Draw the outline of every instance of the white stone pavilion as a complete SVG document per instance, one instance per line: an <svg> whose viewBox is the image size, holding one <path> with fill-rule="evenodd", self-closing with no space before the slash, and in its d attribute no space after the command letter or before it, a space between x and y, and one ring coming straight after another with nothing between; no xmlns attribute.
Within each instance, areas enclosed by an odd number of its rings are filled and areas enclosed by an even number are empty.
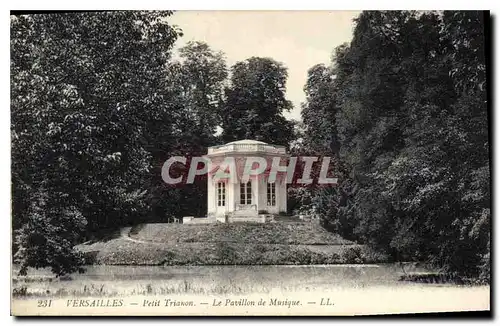
<svg viewBox="0 0 500 326"><path fill-rule="evenodd" d="M286 159L287 155L285 147L254 140L245 139L228 143L224 145L209 147L206 157L212 162L211 168L208 172L207 180L208 192L208 207L207 218L184 218L184 223L209 223L222 222L226 223L241 222L267 222L273 220L273 216L287 211L287 194L286 173L277 173L274 182L269 177L273 159L277 157L281 160ZM244 178L245 165L256 164L247 161L247 157L259 157L265 159L268 163L264 172ZM234 158L236 170L231 178L221 178L217 171L224 166L221 162L225 161L229 158ZM227 174L231 174L229 170L219 171ZM251 165L257 170L257 165Z"/></svg>

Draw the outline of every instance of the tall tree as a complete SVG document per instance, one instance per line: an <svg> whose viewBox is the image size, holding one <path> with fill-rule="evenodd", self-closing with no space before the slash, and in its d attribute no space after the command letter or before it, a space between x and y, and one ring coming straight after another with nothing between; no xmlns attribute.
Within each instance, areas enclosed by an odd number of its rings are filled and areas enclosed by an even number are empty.
<svg viewBox="0 0 500 326"><path fill-rule="evenodd" d="M320 199L318 203L323 219L336 226L336 231L348 233L359 240L389 253L396 259L413 259L427 261L441 267L446 271L464 274L477 274L481 265L487 267L490 209L486 88L483 32L484 27L483 12L453 12L435 13L379 11L362 13L356 21L353 40L348 47L339 48L332 67L335 71L333 103L314 106L312 100L307 107L321 115L330 104L336 109L335 117L329 120L333 125L331 139L338 139L340 164L346 167L343 184L350 185L343 200L339 191ZM308 125L319 134L316 122ZM305 111L309 117L315 114Z"/></svg>
<svg viewBox="0 0 500 326"><path fill-rule="evenodd" d="M201 148L212 145L217 141L215 137L216 130L220 123L218 114L223 98L224 87L228 73L223 53L212 50L205 42L190 42L185 46L179 49L179 60L172 63L169 67L167 78L169 83L169 89L172 102L181 107L183 116L178 120L178 127L183 129L181 138L185 141L189 141L193 144L197 144Z"/></svg>
<svg viewBox="0 0 500 326"><path fill-rule="evenodd" d="M179 49L179 60L170 63L166 74L167 84L164 93L168 99L168 103L158 120L148 128L148 147L152 157L153 167L151 176L152 190L150 194L152 205L153 213L150 217L157 221L176 216L189 215L201 216L206 213L206 182L197 178L197 184L182 187L173 187L165 184L161 178L161 169L164 162L171 156L177 155L184 156L200 156L206 154L207 147L217 144L216 128L220 125L219 116L219 109L222 102L223 93L227 75L227 69L223 53L212 50L205 42L190 42L185 46ZM174 126L173 131L164 127L170 124Z"/></svg>
<svg viewBox="0 0 500 326"><path fill-rule="evenodd" d="M284 117L283 113L289 111L292 107L291 102L286 99L285 94L287 75L287 70L281 63L269 58L253 57L242 62L238 62L232 67L231 82L225 91L225 101L221 116L223 133L222 137L225 142L249 138L282 145L288 145L293 137L293 124Z"/></svg>
<svg viewBox="0 0 500 326"><path fill-rule="evenodd" d="M171 12L123 12L42 14L11 17L11 82L13 218L18 234L16 238L17 251L16 259L21 265L21 273L29 266L40 267L49 266L58 274L74 271L79 259L71 247L82 236L80 229L92 230L129 223L141 212L145 211L144 187L150 166L148 152L145 147L144 138L149 123L164 107L165 68L171 48L179 33L165 22Z"/></svg>

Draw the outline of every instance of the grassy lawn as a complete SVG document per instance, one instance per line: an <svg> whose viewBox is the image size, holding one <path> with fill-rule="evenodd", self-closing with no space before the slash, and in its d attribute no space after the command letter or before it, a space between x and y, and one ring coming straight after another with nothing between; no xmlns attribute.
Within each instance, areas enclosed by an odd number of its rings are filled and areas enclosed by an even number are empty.
<svg viewBox="0 0 500 326"><path fill-rule="evenodd" d="M401 268L394 264L371 265L289 266L125 266L87 266L85 274L73 274L70 278L60 279L55 278L48 269L30 270L27 277L16 276L12 279L14 296L19 298L34 297L93 297L141 295L198 294L210 295L235 294L269 293L274 290L294 293L298 291L315 292L325 292L332 291L336 293L358 289L385 288L394 291L411 288L425 290L432 295L433 291L443 288L451 289L465 287L447 283L429 284L401 281L401 277L405 275ZM408 265L405 272L415 275L430 272L421 267Z"/></svg>
<svg viewBox="0 0 500 326"><path fill-rule="evenodd" d="M254 244L225 242L206 242L165 244L157 243L136 243L122 238L118 238L105 242L97 242L90 245L82 245L78 248L85 253L91 264L120 265L278 265L327 264L350 263L342 259L345 250L353 245L331 245L327 246L268 244L258 243Z"/></svg>
<svg viewBox="0 0 500 326"><path fill-rule="evenodd" d="M381 257L376 257L366 249L329 232L312 223L278 223L274 224L225 224L203 225L161 224L147 224L132 228L126 237L109 238L77 247L86 254L89 264L122 265L298 265L321 264L360 263L382 262Z"/></svg>
<svg viewBox="0 0 500 326"><path fill-rule="evenodd" d="M132 238L157 242L175 242L179 243L200 242L227 242L272 244L317 245L333 245L352 244L352 242L344 239L338 235L328 232L316 223L304 222L302 223L270 223L262 224L258 223L254 224L246 223L201 225L167 224L148 224L136 226L131 230L130 235Z"/></svg>

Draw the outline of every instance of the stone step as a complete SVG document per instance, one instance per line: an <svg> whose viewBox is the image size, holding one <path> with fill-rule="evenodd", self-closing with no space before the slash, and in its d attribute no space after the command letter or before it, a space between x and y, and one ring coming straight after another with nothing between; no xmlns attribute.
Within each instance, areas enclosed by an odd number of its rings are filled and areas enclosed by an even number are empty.
<svg viewBox="0 0 500 326"><path fill-rule="evenodd" d="M253 217L258 217L259 214L258 213L256 210L238 210L233 212L232 211L232 216L243 217L248 217L246 216Z"/></svg>
<svg viewBox="0 0 500 326"><path fill-rule="evenodd" d="M273 220L273 216L271 215L257 214L259 215L252 215L230 216L228 218L228 222L231 223L243 223L247 222L256 223L263 223L272 222Z"/></svg>

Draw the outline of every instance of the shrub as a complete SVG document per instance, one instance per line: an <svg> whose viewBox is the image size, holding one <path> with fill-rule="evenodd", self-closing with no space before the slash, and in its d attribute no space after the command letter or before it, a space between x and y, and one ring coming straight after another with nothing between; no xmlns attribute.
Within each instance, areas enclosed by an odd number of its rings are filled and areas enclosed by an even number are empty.
<svg viewBox="0 0 500 326"><path fill-rule="evenodd" d="M70 207L60 210L56 208L51 208L45 203L46 198L41 196L32 202L28 215L27 222L19 229L15 231L14 241L17 246L17 251L14 256L14 262L20 265L19 275L26 275L28 267L41 268L50 267L53 273L60 276L78 271L84 271L81 267L84 261L83 254L74 249L86 225L86 220L78 209L74 207Z"/></svg>
<svg viewBox="0 0 500 326"><path fill-rule="evenodd" d="M220 263L225 265L234 264L238 257L237 256L236 250L227 243L225 242L218 242L216 246L216 251L218 258L219 256Z"/></svg>
<svg viewBox="0 0 500 326"><path fill-rule="evenodd" d="M480 271L479 280L480 282L489 284L490 283L491 271L491 262L490 258L491 258L490 248L488 244L488 249L487 253L483 256L482 261L482 263L480 267Z"/></svg>
<svg viewBox="0 0 500 326"><path fill-rule="evenodd" d="M25 286L22 286L18 287L14 287L12 291L13 296L26 296L27 294L27 287Z"/></svg>
<svg viewBox="0 0 500 326"><path fill-rule="evenodd" d="M391 257L387 254L380 251L377 251L367 246L364 246L361 251L361 258L364 263L386 263L391 262Z"/></svg>
<svg viewBox="0 0 500 326"><path fill-rule="evenodd" d="M355 247L350 247L343 250L341 254L341 260L343 263L352 264L359 264L364 262L363 260L361 247L357 246Z"/></svg>
<svg viewBox="0 0 500 326"><path fill-rule="evenodd" d="M160 264L161 265L176 265L174 264L175 262L176 255L174 252L170 251L166 251L164 255L165 255L165 257Z"/></svg>

